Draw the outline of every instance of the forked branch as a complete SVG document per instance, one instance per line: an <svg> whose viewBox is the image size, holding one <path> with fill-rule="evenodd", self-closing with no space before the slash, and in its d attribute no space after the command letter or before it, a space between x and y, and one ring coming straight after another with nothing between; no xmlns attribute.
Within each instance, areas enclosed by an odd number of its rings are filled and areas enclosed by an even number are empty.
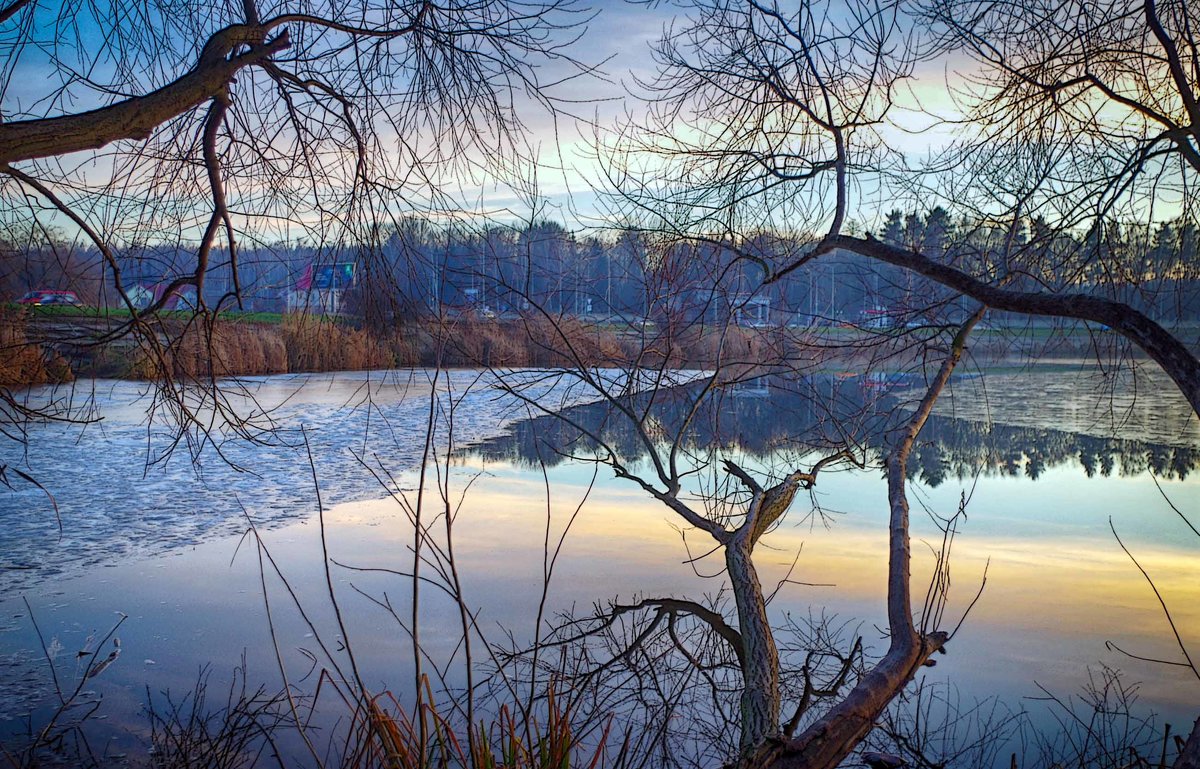
<svg viewBox="0 0 1200 769"><path fill-rule="evenodd" d="M835 769L872 729L878 717L934 652L942 651L947 637L941 630L922 634L915 628L911 611L909 511L905 488L907 462L915 441L965 350L967 337L984 314L986 308L980 308L960 328L953 341L950 352L932 381L914 414L894 434L896 441L887 460L890 516L888 587L889 649L885 655L842 700L796 738L768 743L746 759L742 766L769 766L775 769Z"/></svg>
<svg viewBox="0 0 1200 769"><path fill-rule="evenodd" d="M733 533L734 538L745 537L751 550L761 537L790 507L797 492L801 489L808 490L814 487L819 472L827 466L839 461L847 461L861 468L865 464L847 449L843 449L816 462L809 471L795 470L777 484L765 490L751 475L730 459L723 460L723 465L727 472L737 478L751 493L746 519Z"/></svg>

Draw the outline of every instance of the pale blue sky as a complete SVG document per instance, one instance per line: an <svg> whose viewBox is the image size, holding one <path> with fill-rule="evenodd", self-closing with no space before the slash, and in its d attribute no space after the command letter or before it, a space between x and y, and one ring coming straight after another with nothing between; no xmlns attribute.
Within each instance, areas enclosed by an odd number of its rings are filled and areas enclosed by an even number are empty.
<svg viewBox="0 0 1200 769"><path fill-rule="evenodd" d="M628 96L638 78L648 79L655 73L650 46L661 37L665 26L683 24L681 6L667 2L645 3L620 0L595 0L591 5L595 14L569 53L579 61L598 66L602 74L581 76L552 90L561 101L558 115L532 105L522 113L532 150L542 161L536 172L526 168L524 193L509 179L482 180L480 184L468 185L454 194L466 209L496 213L501 220L529 219L534 208L539 216L555 219L573 228L598 223L603 214L595 187L603 183L594 158L594 127L609 131L627 111L637 115L642 108L637 99ZM922 65L888 117L895 122L880 129L889 144L917 163L949 142L950 130L934 126L938 122L925 111L951 117L955 112L945 82L956 77L953 65L940 61ZM22 53L22 67L4 91L4 112L10 115L31 105L48 91L46 79L35 76L39 67L45 68L46 57L34 50ZM880 210L889 206L894 198L864 178L851 201L852 216L872 226ZM562 78L563 70L552 65L538 72L544 83ZM88 172L93 177L108 173L103 162ZM182 73L189 63L181 61L169 77ZM85 100L66 106L73 110L89 107ZM531 204L529 188L534 188L538 201ZM82 40L85 48L92 48L86 34ZM214 27L222 22L214 18Z"/></svg>

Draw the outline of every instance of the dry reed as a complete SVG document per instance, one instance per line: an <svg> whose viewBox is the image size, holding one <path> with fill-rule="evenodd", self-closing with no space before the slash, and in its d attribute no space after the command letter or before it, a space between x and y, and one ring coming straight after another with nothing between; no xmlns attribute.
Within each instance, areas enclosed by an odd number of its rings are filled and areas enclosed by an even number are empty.
<svg viewBox="0 0 1200 769"><path fill-rule="evenodd" d="M69 381L73 378L70 366L63 357L28 339L24 312L0 309L0 386L10 387Z"/></svg>

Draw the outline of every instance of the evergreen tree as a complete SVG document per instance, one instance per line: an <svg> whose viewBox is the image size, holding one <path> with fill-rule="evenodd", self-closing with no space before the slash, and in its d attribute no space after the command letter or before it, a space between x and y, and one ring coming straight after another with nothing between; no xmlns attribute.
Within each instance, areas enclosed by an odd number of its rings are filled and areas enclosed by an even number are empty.
<svg viewBox="0 0 1200 769"><path fill-rule="evenodd" d="M921 241L924 252L935 259L945 256L949 248L950 243L953 238L953 223L948 212L942 206L936 206L928 212L924 222Z"/></svg>
<svg viewBox="0 0 1200 769"><path fill-rule="evenodd" d="M882 234L882 240L890 245L899 246L904 245L904 237L903 216L900 210L894 209L887 214Z"/></svg>

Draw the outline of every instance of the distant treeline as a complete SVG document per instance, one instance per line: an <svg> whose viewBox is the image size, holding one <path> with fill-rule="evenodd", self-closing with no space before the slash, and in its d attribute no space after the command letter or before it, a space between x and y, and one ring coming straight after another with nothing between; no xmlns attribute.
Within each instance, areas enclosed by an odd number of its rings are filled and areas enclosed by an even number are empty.
<svg viewBox="0 0 1200 769"><path fill-rule="evenodd" d="M354 278L338 299L339 310L371 324L472 312L488 318L538 307L557 315L634 318L686 323L734 320L751 326L857 321L870 312L890 314L897 321L959 314L963 310L948 291L893 267L879 265L848 253L830 253L762 288L764 272L790 263L812 246L812 237L760 232L736 239L684 240L657 233L578 234L548 220L518 227L443 226L411 217L362 244L242 243L237 258L242 310L283 311L298 293L321 290L321 268L349 264ZM922 214L892 211L874 237L916 249L979 274L1005 278L1010 286L1101 294L1119 299L1167 322L1200 320L1200 257L1196 225L1188 219L1151 226L1107 222L1086 232L1062 232L1038 217L1009 224L954 221L940 206ZM89 305L120 306L111 274L95 249L77 243L50 241L39 231L22 242L1 242L0 301L14 299L34 288L72 289ZM131 245L115 251L125 288L159 286L194 270L195 253L189 245ZM212 254L202 294L210 307L235 305L228 252Z"/></svg>

